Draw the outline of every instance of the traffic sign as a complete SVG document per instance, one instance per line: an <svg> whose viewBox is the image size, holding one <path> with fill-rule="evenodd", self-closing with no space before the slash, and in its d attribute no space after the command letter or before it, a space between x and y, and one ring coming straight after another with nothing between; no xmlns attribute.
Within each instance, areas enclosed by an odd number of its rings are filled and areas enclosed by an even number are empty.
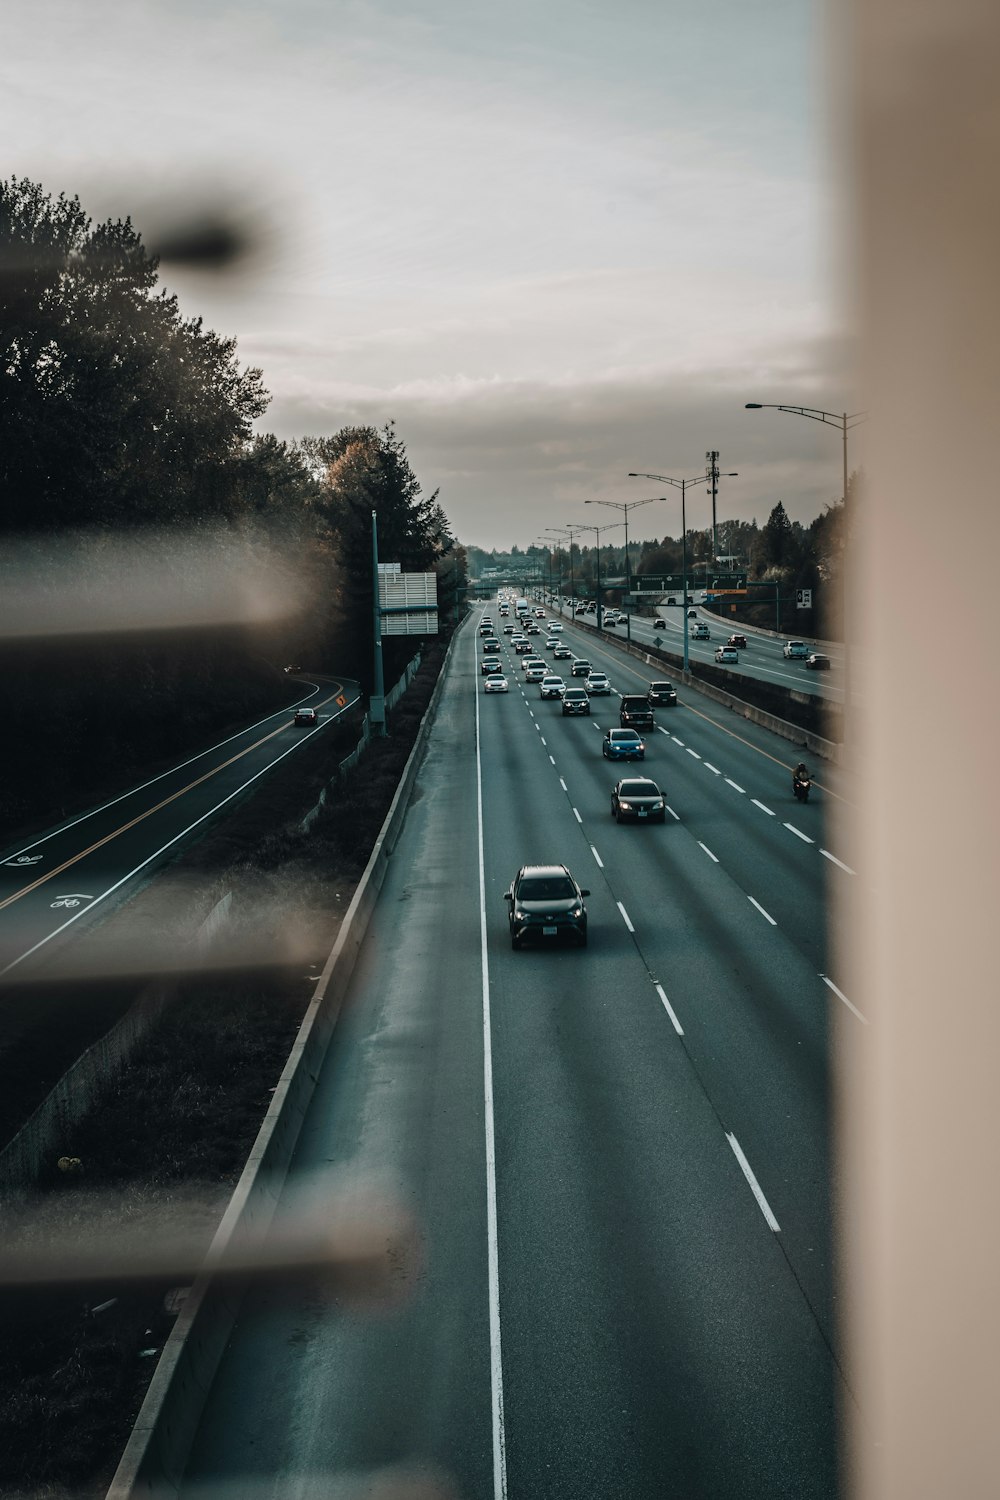
<svg viewBox="0 0 1000 1500"><path fill-rule="evenodd" d="M347 701L345 695L339 694L335 700L338 706L343 707L345 706Z"/></svg>
<svg viewBox="0 0 1000 1500"><path fill-rule="evenodd" d="M812 589L800 589L796 591L796 607L800 609L812 609Z"/></svg>

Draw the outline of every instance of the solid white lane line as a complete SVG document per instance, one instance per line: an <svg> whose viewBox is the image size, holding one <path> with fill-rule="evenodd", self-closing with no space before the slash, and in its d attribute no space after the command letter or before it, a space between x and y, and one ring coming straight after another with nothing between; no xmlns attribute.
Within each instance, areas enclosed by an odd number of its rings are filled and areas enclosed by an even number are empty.
<svg viewBox="0 0 1000 1500"><path fill-rule="evenodd" d="M780 1227L778 1223L734 1134L727 1132L726 1137L748 1182L762 1212L769 1226L775 1233L780 1232Z"/></svg>
<svg viewBox="0 0 1000 1500"><path fill-rule="evenodd" d="M856 872L850 867L841 861L828 850L821 848L820 850L821 854L847 873L854 875Z"/></svg>
<svg viewBox="0 0 1000 1500"><path fill-rule="evenodd" d="M750 801L769 816L775 816L774 812L764 804L754 797Z"/></svg>
<svg viewBox="0 0 1000 1500"><path fill-rule="evenodd" d="M754 897L748 895L748 899L772 926L777 926L777 922L761 905Z"/></svg>
<svg viewBox="0 0 1000 1500"><path fill-rule="evenodd" d="M604 867L604 863L595 847L591 844L592 853L598 866L603 869Z"/></svg>
<svg viewBox="0 0 1000 1500"><path fill-rule="evenodd" d="M703 842L699 840L699 845L703 850L714 862L719 863L718 859L714 854Z"/></svg>
<svg viewBox="0 0 1000 1500"><path fill-rule="evenodd" d="M564 792L568 792L568 788L566 783L564 779L560 776L560 784Z"/></svg>
<svg viewBox="0 0 1000 1500"><path fill-rule="evenodd" d="M578 822L582 824L583 820L577 808L573 807L573 812Z"/></svg>
<svg viewBox="0 0 1000 1500"><path fill-rule="evenodd" d="M489 967L488 963L482 779L480 744L479 693L476 697L476 747L482 1001L484 1058L484 1099L487 1211L487 1242L493 1463L493 1500L505 1500L507 1489L498 1256L498 1236Z"/></svg>
<svg viewBox="0 0 1000 1500"><path fill-rule="evenodd" d="M695 758L701 760L702 757L696 751L689 747L687 749L687 753L691 755Z"/></svg>
<svg viewBox="0 0 1000 1500"><path fill-rule="evenodd" d="M665 804L667 812L672 816L675 820L680 821L679 815L668 805L670 804Z"/></svg>
<svg viewBox="0 0 1000 1500"><path fill-rule="evenodd" d="M678 1035L684 1035L681 1025L662 987L659 983L655 983L654 986L660 999L666 1010Z"/></svg>
<svg viewBox="0 0 1000 1500"><path fill-rule="evenodd" d="M812 845L815 841L789 822L785 822L783 826L805 842Z"/></svg>
<svg viewBox="0 0 1000 1500"><path fill-rule="evenodd" d="M630 933L634 933L635 929L623 904L619 901L616 903L622 916L626 926Z"/></svg>
<svg viewBox="0 0 1000 1500"><path fill-rule="evenodd" d="M553 756L549 753L549 758L552 765L555 766L556 763Z"/></svg>
<svg viewBox="0 0 1000 1500"><path fill-rule="evenodd" d="M725 780L731 787L741 794L745 794L745 789L740 786L731 779L726 776Z"/></svg>
<svg viewBox="0 0 1000 1500"><path fill-rule="evenodd" d="M853 1013L866 1025L870 1024L868 1020L853 1004L848 998L828 976L820 975L824 982Z"/></svg>
<svg viewBox="0 0 1000 1500"><path fill-rule="evenodd" d="M710 770L714 774L721 775L721 772L713 765L705 760L704 764L706 768Z"/></svg>

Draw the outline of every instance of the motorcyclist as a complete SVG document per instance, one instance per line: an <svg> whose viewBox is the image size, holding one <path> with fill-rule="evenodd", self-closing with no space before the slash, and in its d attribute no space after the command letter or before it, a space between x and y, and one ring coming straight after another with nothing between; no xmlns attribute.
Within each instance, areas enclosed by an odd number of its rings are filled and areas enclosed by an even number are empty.
<svg viewBox="0 0 1000 1500"><path fill-rule="evenodd" d="M802 784L807 783L811 780L809 772L804 762L799 762L796 766L793 772L793 790L798 786Z"/></svg>

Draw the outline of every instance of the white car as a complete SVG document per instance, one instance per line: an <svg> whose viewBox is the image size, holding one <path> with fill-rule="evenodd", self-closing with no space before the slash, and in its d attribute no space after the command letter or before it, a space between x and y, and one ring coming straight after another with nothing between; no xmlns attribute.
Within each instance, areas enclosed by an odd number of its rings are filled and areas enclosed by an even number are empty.
<svg viewBox="0 0 1000 1500"><path fill-rule="evenodd" d="M544 699L560 699L565 691L565 681L558 675L545 675L540 682L540 696Z"/></svg>
<svg viewBox="0 0 1000 1500"><path fill-rule="evenodd" d="M501 673L494 673L487 676L484 686L485 693L493 693L497 692L506 693L510 690L506 677Z"/></svg>
<svg viewBox="0 0 1000 1500"><path fill-rule="evenodd" d="M544 663L539 662L531 663L525 670L525 678L527 682L541 682L547 674L548 668Z"/></svg>
<svg viewBox="0 0 1000 1500"><path fill-rule="evenodd" d="M546 649L550 650L554 650L559 643L558 638L554 637L550 637L546 639L545 644Z"/></svg>
<svg viewBox="0 0 1000 1500"><path fill-rule="evenodd" d="M590 695L609 695L611 691L611 686L606 674L598 672L591 672L586 678L584 686Z"/></svg>
<svg viewBox="0 0 1000 1500"><path fill-rule="evenodd" d="M739 654L736 649L727 645L723 645L716 648L714 655L715 661L721 663L738 663L739 659Z"/></svg>
<svg viewBox="0 0 1000 1500"><path fill-rule="evenodd" d="M783 647L783 658L790 659L806 660L810 654L810 649L805 643L798 641L787 641Z"/></svg>
<svg viewBox="0 0 1000 1500"><path fill-rule="evenodd" d="M561 633L563 630L563 625L558 622L550 622L548 627L550 635L555 635Z"/></svg>
<svg viewBox="0 0 1000 1500"><path fill-rule="evenodd" d="M540 658L529 654L523 657L520 663L522 671L527 677L529 669L535 667L543 667L547 673L549 669L547 664Z"/></svg>

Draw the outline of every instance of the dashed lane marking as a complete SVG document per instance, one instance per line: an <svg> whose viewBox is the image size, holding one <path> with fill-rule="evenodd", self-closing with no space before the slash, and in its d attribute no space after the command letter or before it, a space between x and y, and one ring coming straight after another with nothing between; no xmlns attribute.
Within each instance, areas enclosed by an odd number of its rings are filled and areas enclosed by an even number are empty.
<svg viewBox="0 0 1000 1500"><path fill-rule="evenodd" d="M748 895L748 899L766 920L771 926L777 926L777 922L754 897Z"/></svg>

